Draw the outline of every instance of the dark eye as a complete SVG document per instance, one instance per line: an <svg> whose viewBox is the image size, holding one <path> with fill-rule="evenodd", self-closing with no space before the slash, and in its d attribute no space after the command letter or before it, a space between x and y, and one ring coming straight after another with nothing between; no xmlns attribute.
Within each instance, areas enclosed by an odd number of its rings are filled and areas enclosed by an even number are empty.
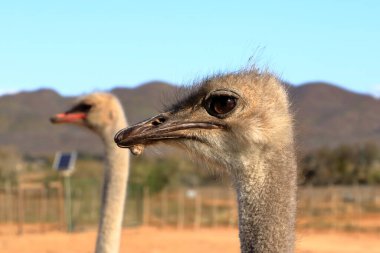
<svg viewBox="0 0 380 253"><path fill-rule="evenodd" d="M215 96L211 96L207 101L207 104L206 109L210 115L218 117L222 117L224 116L233 110L236 106L237 102L237 98L232 96L226 95L213 95Z"/></svg>
<svg viewBox="0 0 380 253"><path fill-rule="evenodd" d="M66 111L66 113L72 113L79 112L88 113L90 110L92 106L88 104L82 103L80 104L79 104L70 109L71 110Z"/></svg>

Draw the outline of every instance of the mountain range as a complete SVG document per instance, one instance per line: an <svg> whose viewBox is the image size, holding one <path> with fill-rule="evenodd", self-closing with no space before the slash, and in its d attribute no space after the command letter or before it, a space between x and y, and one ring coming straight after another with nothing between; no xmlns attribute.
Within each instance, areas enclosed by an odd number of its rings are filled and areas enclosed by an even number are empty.
<svg viewBox="0 0 380 253"><path fill-rule="evenodd" d="M319 82L314 82L296 86L286 84L295 116L296 139L299 151L309 150L324 146L336 146L342 144L358 144L368 142L374 142L380 145L380 100L370 96L349 91L327 83ZM65 125L59 126L50 125L49 117L65 110L72 104L75 98L62 96L52 89L41 89L30 92L21 92L16 94L0 96L0 145L13 146L20 150L23 154L34 155L43 155L52 154L59 150L76 150L87 153L98 154L102 151L102 145L98 137L84 129L78 131L78 127ZM177 87L167 83L155 81L143 84L135 88L115 88L110 91L118 97L124 106L128 119L131 124L138 122L155 114L176 97Z"/></svg>

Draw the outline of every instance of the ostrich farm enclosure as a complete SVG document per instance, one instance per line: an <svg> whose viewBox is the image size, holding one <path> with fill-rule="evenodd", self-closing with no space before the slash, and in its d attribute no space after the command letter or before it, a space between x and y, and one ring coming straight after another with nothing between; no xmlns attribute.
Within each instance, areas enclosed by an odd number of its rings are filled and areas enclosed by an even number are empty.
<svg viewBox="0 0 380 253"><path fill-rule="evenodd" d="M122 237L121 252L148 253L186 253L195 252L216 253L222 252L239 253L238 229L234 228L204 228L197 230L185 229L144 227L123 229ZM72 233L70 234L58 231L41 233L37 232L31 232L21 235L16 234L14 228L10 227L2 226L0 237L0 253L28 253L32 252L41 253L89 253L93 251L96 235L96 229ZM301 230L297 232L297 253L357 253L362 252L371 253L380 252L380 233L376 232L372 233L325 231L315 231Z"/></svg>

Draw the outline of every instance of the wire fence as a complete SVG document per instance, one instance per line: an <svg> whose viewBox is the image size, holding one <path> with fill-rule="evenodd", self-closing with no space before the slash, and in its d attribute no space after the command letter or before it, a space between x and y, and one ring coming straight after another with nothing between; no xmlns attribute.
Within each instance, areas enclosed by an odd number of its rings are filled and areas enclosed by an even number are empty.
<svg viewBox="0 0 380 253"><path fill-rule="evenodd" d="M237 208L235 192L229 188L210 187L194 188L166 188L158 192L153 192L139 184L129 184L123 225L127 227L145 225L162 227L167 226L182 228L221 227L237 227ZM324 228L340 230L380 231L380 186L354 186L348 187L336 186L328 187L300 187L298 194L298 212L297 227L302 228ZM24 185L20 187L3 187L0 191L0 226L11 225L16 228L17 233L29 232L28 227L31 225L40 232L56 229L65 229L65 224L63 187L59 181L48 185L38 184ZM72 203L72 212L74 231L97 225L99 217L100 203L100 186L88 182L84 188L76 187L77 182L73 182Z"/></svg>

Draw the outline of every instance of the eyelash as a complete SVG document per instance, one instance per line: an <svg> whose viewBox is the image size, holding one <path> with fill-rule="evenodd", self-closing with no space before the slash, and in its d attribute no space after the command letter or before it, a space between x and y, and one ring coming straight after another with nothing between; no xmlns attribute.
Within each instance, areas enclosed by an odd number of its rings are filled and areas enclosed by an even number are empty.
<svg viewBox="0 0 380 253"><path fill-rule="evenodd" d="M90 110L92 106L87 104L80 104L78 105L66 112L66 113L81 112L87 113L89 110L90 112Z"/></svg>

